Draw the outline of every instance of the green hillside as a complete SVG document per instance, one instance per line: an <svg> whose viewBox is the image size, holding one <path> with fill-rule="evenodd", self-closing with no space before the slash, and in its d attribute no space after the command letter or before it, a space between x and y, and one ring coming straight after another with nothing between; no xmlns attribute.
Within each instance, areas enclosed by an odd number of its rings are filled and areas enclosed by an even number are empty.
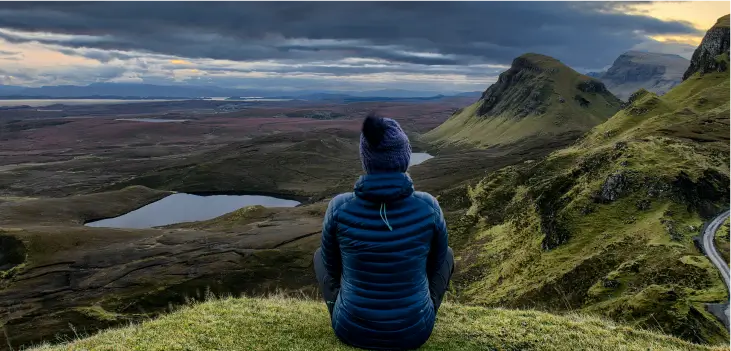
<svg viewBox="0 0 731 351"><path fill-rule="evenodd" d="M456 284L462 300L491 306L532 307L550 311L579 311L598 314L639 327L656 329L695 342L728 343L728 331L705 310L704 303L728 301L727 292L717 271L695 246L691 238L699 234L704 221L729 205L729 72L696 73L663 96L641 90L633 95L629 104L607 121L592 130L574 146L555 152L540 162L507 167L490 174L469 190L470 207L450 226L462 269Z"/></svg>
<svg viewBox="0 0 731 351"><path fill-rule="evenodd" d="M333 334L325 305L320 302L277 298L266 299L244 298L229 298L199 304L142 324L108 331L63 345L38 347L34 350L226 350L357 350L341 344ZM609 351L622 350L713 350L713 348L695 345L667 336L616 325L599 319L574 315L563 317L532 311L494 310L446 303L440 311L436 327L430 339L420 350L605 350Z"/></svg>
<svg viewBox="0 0 731 351"><path fill-rule="evenodd" d="M620 108L620 101L609 92L602 83L587 76L582 75L553 58L537 54L525 54L515 59L510 69L500 75L498 81L487 89L479 101L457 112L439 127L426 134L425 139L442 144L466 143L481 146L491 146L499 144L509 144L528 137L543 136L547 137L568 132L584 132L601 123L614 114Z"/></svg>

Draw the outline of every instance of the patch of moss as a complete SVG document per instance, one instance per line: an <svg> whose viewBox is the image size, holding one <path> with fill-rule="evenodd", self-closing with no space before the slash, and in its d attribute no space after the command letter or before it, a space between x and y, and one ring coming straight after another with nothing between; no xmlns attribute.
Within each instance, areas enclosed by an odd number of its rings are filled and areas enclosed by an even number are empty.
<svg viewBox="0 0 731 351"><path fill-rule="evenodd" d="M19 273L25 268L26 264L27 263L22 263L17 265L16 265L6 270L0 271L0 281L8 279L10 279Z"/></svg>
<svg viewBox="0 0 731 351"><path fill-rule="evenodd" d="M105 310L102 306L94 305L92 306L75 308L76 311L81 313L88 317L102 321L111 322L115 322L121 319L126 319L129 317Z"/></svg>

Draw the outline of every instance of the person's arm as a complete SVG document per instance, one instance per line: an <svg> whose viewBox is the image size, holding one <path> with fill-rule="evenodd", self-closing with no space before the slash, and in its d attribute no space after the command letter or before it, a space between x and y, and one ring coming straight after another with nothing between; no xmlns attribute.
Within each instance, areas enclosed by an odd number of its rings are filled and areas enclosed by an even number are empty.
<svg viewBox="0 0 731 351"><path fill-rule="evenodd" d="M323 262L328 274L332 279L332 284L335 284L334 288L340 288L340 279L342 271L341 255L338 241L335 235L335 222L334 218L337 205L337 198L330 201L324 219L321 240L321 250Z"/></svg>
<svg viewBox="0 0 731 351"><path fill-rule="evenodd" d="M436 199L432 199L433 204L433 208L435 212L434 216L434 234L432 238L430 250L427 265L427 276L430 277L438 271L446 259L448 247L448 236L446 223L441 209Z"/></svg>

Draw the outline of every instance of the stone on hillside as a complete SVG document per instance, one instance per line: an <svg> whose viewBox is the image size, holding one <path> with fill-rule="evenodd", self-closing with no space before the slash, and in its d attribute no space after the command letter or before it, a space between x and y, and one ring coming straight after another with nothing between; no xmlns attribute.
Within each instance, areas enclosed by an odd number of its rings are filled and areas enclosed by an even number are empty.
<svg viewBox="0 0 731 351"><path fill-rule="evenodd" d="M642 199L644 200L639 200L636 204L637 209L641 211L644 211L650 208L651 204L651 201L646 199Z"/></svg>
<svg viewBox="0 0 731 351"><path fill-rule="evenodd" d="M607 288L611 289L618 288L621 284L618 280L614 279L605 279L602 282L602 286L605 288Z"/></svg>
<svg viewBox="0 0 731 351"><path fill-rule="evenodd" d="M603 202L612 202L618 199L625 191L629 189L629 179L623 172L617 172L609 176L608 176L601 188L599 195L599 200Z"/></svg>
<svg viewBox="0 0 731 351"><path fill-rule="evenodd" d="M577 89L583 92L590 93L608 93L607 89L603 83L597 80L586 80L588 81L583 81L577 84Z"/></svg>
<svg viewBox="0 0 731 351"><path fill-rule="evenodd" d="M728 68L726 64L726 63L727 62L722 60L718 62L718 67L716 68L716 72L717 71L720 73L726 72L726 71Z"/></svg>
<svg viewBox="0 0 731 351"><path fill-rule="evenodd" d="M14 237L0 235L0 271L6 271L25 262L26 252L26 248L22 241Z"/></svg>
<svg viewBox="0 0 731 351"><path fill-rule="evenodd" d="M590 103L591 102L580 95L577 94L574 98L580 105L582 107L588 107Z"/></svg>

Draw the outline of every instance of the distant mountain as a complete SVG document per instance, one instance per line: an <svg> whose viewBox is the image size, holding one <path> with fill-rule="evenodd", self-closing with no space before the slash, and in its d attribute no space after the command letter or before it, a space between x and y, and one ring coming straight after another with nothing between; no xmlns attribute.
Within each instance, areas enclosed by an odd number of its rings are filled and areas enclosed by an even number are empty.
<svg viewBox="0 0 731 351"><path fill-rule="evenodd" d="M476 103L458 111L443 124L427 134L426 138L442 143L460 143L465 142L482 146L511 143L528 137L556 135L566 132L584 132L603 122L620 109L620 101L606 89L604 85L599 81L580 74L554 58L537 54L525 54L515 59L510 69L500 74L498 81L487 89Z"/></svg>
<svg viewBox="0 0 731 351"><path fill-rule="evenodd" d="M26 88L18 86L16 86L0 85L0 95L13 94L14 94L21 91Z"/></svg>
<svg viewBox="0 0 731 351"><path fill-rule="evenodd" d="M592 72L592 76L601 80L612 93L625 101L634 92L640 89L644 89L659 94L663 94L682 81L682 74L689 64L689 60L677 55L634 51L629 51L619 56L606 72Z"/></svg>

